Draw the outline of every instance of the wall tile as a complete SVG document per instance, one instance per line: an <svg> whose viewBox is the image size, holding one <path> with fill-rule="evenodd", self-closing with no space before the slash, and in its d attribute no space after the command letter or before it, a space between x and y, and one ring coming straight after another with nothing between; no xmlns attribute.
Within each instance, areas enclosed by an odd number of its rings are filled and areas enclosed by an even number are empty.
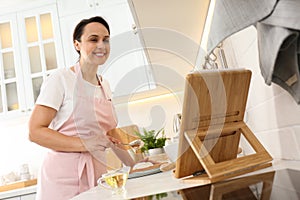
<svg viewBox="0 0 300 200"><path fill-rule="evenodd" d="M290 128L286 128L268 131L257 133L255 134L258 139L265 148L271 155L274 159L283 159L300 160L300 152L299 148L300 144L300 137L297 138L297 130L299 134L299 132L300 128L288 127ZM253 152L245 142L246 141L242 141L240 146L244 149L243 150L246 155L252 153L254 153Z"/></svg>
<svg viewBox="0 0 300 200"><path fill-rule="evenodd" d="M289 93L273 82L270 86L266 85L260 71L256 34L256 29L252 26L231 36L225 40L224 45L225 53L229 59L229 65L232 68L237 68L246 67L252 71L252 78L250 87L245 115L245 121L249 127L257 136L274 157L281 159L300 159L300 153L299 149L300 139L300 106L296 104L296 103ZM241 144L248 153L252 152L251 148L249 148L242 139Z"/></svg>
<svg viewBox="0 0 300 200"><path fill-rule="evenodd" d="M246 123L256 132L264 131L268 130L277 129L283 127L293 126L296 125L300 125L300 108L292 98L287 93L283 93L275 97L250 109L246 110L247 115L247 119L245 119Z"/></svg>
<svg viewBox="0 0 300 200"><path fill-rule="evenodd" d="M268 132L257 134L258 139L262 142L265 147L274 157L275 158L287 159L296 160L300 160L299 142L295 139L295 129L292 127L288 127L290 128L285 128Z"/></svg>

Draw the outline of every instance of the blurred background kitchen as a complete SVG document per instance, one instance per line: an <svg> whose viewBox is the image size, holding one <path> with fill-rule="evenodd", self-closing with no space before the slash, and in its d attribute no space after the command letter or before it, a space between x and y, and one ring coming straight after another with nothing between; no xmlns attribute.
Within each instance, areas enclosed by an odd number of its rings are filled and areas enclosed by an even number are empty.
<svg viewBox="0 0 300 200"><path fill-rule="evenodd" d="M209 4L208 0L163 0L60 0L18 0L4 1L0 0L0 7L0 127L0 176L13 171L20 172L20 166L27 164L32 177L36 177L41 161L46 150L39 146L28 141L27 122L43 80L56 69L73 65L78 59L72 43L73 28L81 19L96 15L102 16L109 22L111 29L111 54L108 62L98 71L110 82L119 121L119 127L135 124L140 128L155 129L165 128L167 137L171 138L176 135L173 130L173 119L176 114L181 112L185 75L191 71L203 68L205 53L204 43L207 36L205 25ZM300 107L287 92L275 84L269 86L265 84L260 72L258 57L256 31L255 27L251 26L226 39L215 52L217 65L211 68L247 68L252 70L252 77L245 117L245 121L274 159L283 159L300 160ZM242 147L244 152L252 150L245 143Z"/></svg>

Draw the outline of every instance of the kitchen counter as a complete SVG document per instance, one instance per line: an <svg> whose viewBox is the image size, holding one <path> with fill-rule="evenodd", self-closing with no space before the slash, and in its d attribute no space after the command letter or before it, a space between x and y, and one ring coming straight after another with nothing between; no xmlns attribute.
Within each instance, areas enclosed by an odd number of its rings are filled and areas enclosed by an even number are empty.
<svg viewBox="0 0 300 200"><path fill-rule="evenodd" d="M176 179L173 175L172 171L167 171L169 172L164 172L137 178L129 179L126 185L126 189L127 191L124 197L118 197L112 196L111 191L103 188L99 186L97 186L73 198L73 200L81 200L90 199L88 200L99 199L100 196L102 199L132 199L140 197L144 197L150 195L164 193L172 191L181 190L186 188L190 188L202 185L198 183L189 183L183 182L179 179ZM241 177L253 175L272 171L276 170L287 169L291 169L300 170L300 161L273 160L273 166L260 170L240 176Z"/></svg>
<svg viewBox="0 0 300 200"><path fill-rule="evenodd" d="M32 185L34 186L30 186L22 188L12 190L1 192L0 193L0 199L11 198L20 196L25 195L36 193L36 185Z"/></svg>
<svg viewBox="0 0 300 200"><path fill-rule="evenodd" d="M198 184L193 184L181 182L180 180L173 177L172 170L167 172L163 172L151 175L141 177L137 178L129 179L126 184L126 198L129 199L141 196L149 195L154 193L161 193L172 190L186 188L194 186ZM96 186L90 190L72 199L79 200L89 199L89 200L102 198L105 199L111 199L112 197L111 191L103 188L100 186Z"/></svg>

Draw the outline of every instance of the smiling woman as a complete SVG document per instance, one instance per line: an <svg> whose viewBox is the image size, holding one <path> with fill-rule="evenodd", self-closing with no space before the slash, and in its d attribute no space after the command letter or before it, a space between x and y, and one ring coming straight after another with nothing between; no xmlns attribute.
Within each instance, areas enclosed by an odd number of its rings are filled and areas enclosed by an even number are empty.
<svg viewBox="0 0 300 200"><path fill-rule="evenodd" d="M117 126L117 121L108 82L97 74L98 67L106 62L110 52L110 46L109 42L110 30L108 23L100 16L96 16L90 18L81 20L75 28L73 34L74 47L79 55L79 60L73 67L58 70L49 76L43 84L40 95L39 95L29 121L29 137L31 141L49 149L49 151L45 156L42 166L38 184L37 199L45 200L50 199L64 200L69 199L91 188L96 186L96 181L107 169L106 155L105 150L110 147L114 151L119 158L126 166L133 166L135 163L127 152L114 145L120 143L117 139L109 135L108 132ZM53 165L57 167L53 171Z"/></svg>

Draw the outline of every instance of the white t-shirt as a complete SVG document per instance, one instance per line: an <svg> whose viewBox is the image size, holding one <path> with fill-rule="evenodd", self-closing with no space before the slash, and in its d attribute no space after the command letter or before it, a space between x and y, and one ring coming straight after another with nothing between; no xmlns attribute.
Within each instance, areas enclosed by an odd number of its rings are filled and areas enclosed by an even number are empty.
<svg viewBox="0 0 300 200"><path fill-rule="evenodd" d="M40 93L36 101L36 104L45 106L50 107L57 110L57 114L52 121L49 127L57 131L63 124L63 123L67 121L71 114L73 110L74 96L74 92L76 81L76 74L69 68L63 68L57 70L48 77L42 84ZM85 83L88 89L91 93L98 98L104 98L101 87L93 85L86 81ZM107 97L111 99L112 95L108 82L106 80L102 80L101 84L106 93Z"/></svg>

